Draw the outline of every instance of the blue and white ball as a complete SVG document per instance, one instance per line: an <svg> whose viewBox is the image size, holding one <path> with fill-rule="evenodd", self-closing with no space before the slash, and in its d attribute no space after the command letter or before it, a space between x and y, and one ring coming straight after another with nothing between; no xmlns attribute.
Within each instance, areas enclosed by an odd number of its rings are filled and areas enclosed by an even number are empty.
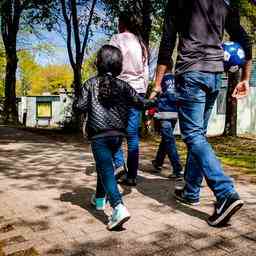
<svg viewBox="0 0 256 256"><path fill-rule="evenodd" d="M245 53L243 49L239 43L235 42L227 41L229 42L224 42L222 46L224 51L224 70L227 72L235 72L241 68L245 63Z"/></svg>

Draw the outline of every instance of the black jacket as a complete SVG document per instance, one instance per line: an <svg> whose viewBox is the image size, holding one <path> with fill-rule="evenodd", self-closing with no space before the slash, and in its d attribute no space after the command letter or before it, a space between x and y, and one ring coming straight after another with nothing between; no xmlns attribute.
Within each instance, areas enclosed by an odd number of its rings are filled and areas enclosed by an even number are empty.
<svg viewBox="0 0 256 256"><path fill-rule="evenodd" d="M142 109L145 106L144 101L134 89L127 83L119 79L115 78L115 89L114 91L115 95L115 99L112 105L108 107L104 107L98 100L99 90L99 81L101 77L97 76L92 78L85 82L81 89L81 96L75 100L74 104L74 108L86 114L87 112L87 122L86 127L88 138L92 138L102 133L106 133L110 132L117 131L121 133L126 133L126 131L128 120L128 111L131 106Z"/></svg>
<svg viewBox="0 0 256 256"><path fill-rule="evenodd" d="M221 46L224 32L224 28L230 36L230 39L240 43L245 51L246 59L249 60L252 58L252 43L248 35L240 24L240 19L238 11L233 5L232 0L169 0L166 9L166 15L164 23L162 38L159 51L158 64L169 64L176 42L177 35L179 35L178 54L176 65L176 74L180 74L189 71L223 72L223 51Z"/></svg>

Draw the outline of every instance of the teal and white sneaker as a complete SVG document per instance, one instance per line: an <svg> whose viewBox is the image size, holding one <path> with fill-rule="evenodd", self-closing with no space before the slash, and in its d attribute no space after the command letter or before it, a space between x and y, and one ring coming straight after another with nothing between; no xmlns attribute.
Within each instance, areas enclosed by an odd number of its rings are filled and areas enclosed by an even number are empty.
<svg viewBox="0 0 256 256"><path fill-rule="evenodd" d="M106 200L105 196L104 198L96 198L96 197L95 193L94 193L91 198L91 203L96 209L97 210L105 210L106 206Z"/></svg>
<svg viewBox="0 0 256 256"><path fill-rule="evenodd" d="M120 204L117 205L113 210L112 216L110 218L107 227L109 230L113 230L115 228L120 227L126 222L130 219L131 216L130 215L127 209L124 205L120 203Z"/></svg>

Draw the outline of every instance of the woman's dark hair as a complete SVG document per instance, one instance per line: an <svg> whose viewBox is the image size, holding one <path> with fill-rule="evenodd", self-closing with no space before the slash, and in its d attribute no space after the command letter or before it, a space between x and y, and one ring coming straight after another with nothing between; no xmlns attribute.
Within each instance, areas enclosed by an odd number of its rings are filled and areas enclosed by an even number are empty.
<svg viewBox="0 0 256 256"><path fill-rule="evenodd" d="M111 107L117 101L116 92L117 87L115 78L122 72L122 65L123 59L121 51L116 47L109 45L102 46L97 55L96 64L100 81L99 82L99 92L98 99L101 104L105 107Z"/></svg>
<svg viewBox="0 0 256 256"><path fill-rule="evenodd" d="M143 62L146 62L147 60L148 54L148 50L147 45L144 40L142 34L143 34L142 29L142 20L139 16L135 16L129 12L127 12L124 11L119 14L119 23L125 27L128 31L135 35L138 39L142 49L142 52Z"/></svg>

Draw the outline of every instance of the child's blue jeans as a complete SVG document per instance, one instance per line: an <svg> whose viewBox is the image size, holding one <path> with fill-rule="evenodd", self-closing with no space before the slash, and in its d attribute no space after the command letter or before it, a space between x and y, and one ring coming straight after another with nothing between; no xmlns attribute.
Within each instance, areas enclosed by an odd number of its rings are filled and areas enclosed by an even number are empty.
<svg viewBox="0 0 256 256"><path fill-rule="evenodd" d="M173 169L173 173L177 176L181 175L182 169L182 168L177 150L175 137L173 133L177 120L178 119L172 119L170 120L162 120L161 119L160 124L161 142L159 146L155 160L156 161L156 165L161 166L162 166L166 155L167 154L172 165Z"/></svg>
<svg viewBox="0 0 256 256"><path fill-rule="evenodd" d="M129 111L128 123L127 132L127 138L128 150L127 163L128 171L127 178L130 178L134 179L138 176L137 175L139 163L139 129L141 117L141 111L135 108L130 108ZM120 148L116 155L115 156L115 167L119 167L125 164L124 158L124 154L122 149L120 146Z"/></svg>
<svg viewBox="0 0 256 256"><path fill-rule="evenodd" d="M114 209L119 203L122 203L121 195L118 189L117 184L114 173L113 157L120 148L122 143L122 136L111 136L107 137L103 137L94 139L91 144L92 150L96 164L97 174L97 179L96 198L103 198L107 195L111 205Z"/></svg>

